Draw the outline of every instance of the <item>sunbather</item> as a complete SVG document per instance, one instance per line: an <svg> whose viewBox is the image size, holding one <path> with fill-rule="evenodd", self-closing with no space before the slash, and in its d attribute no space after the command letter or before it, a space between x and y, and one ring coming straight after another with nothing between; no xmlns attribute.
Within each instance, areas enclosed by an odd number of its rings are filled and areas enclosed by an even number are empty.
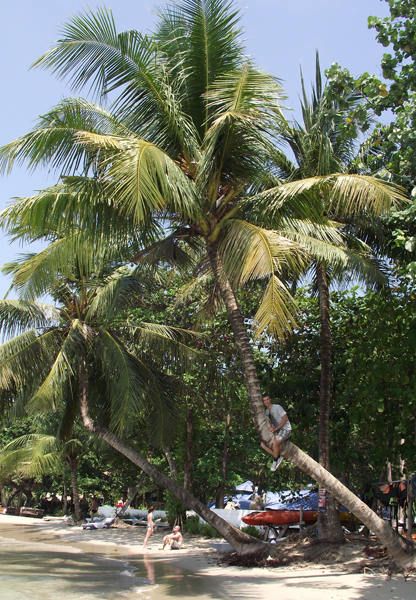
<svg viewBox="0 0 416 600"><path fill-rule="evenodd" d="M86 524L82 525L83 530L84 529L88 529L90 530L95 529L110 528L113 524L115 520L115 517L110 517L106 518L101 521L96 522L92 522L92 521Z"/></svg>

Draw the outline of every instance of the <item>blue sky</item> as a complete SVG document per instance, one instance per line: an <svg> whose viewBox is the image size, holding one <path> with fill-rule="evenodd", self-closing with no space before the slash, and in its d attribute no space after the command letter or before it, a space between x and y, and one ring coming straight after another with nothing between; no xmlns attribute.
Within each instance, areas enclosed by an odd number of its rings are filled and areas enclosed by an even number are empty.
<svg viewBox="0 0 416 600"><path fill-rule="evenodd" d="M299 77L300 64L307 82L314 78L315 50L319 50L322 69L327 69L334 61L339 63L357 75L365 71L381 75L380 62L384 49L375 41L375 32L367 28L368 15L388 16L388 3L383 0L261 0L237 0L236 5L242 9L247 51L263 69L282 79L283 87L288 95L287 106L298 109ZM63 98L72 95L65 83L57 80L50 73L39 70L29 70L30 64L46 51L54 40L58 39L60 26L73 14L85 8L88 4L73 0L13 0L2 5L2 34L0 38L0 54L3 58L0 64L0 147L30 130L39 115L44 113ZM23 167L14 169L11 175L0 177L0 208L6 206L13 197L26 196L55 182L53 175L41 170L31 173ZM117 0L116 4L104 2L106 6L112 8L118 30L131 29L150 31L154 22L152 7L164 4L161 0ZM0 235L0 264L10 261L20 252L35 251L40 247L22 248ZM0 274L0 298L6 293L9 283L8 279ZM88 5L91 9L104 3L89 0Z"/></svg>

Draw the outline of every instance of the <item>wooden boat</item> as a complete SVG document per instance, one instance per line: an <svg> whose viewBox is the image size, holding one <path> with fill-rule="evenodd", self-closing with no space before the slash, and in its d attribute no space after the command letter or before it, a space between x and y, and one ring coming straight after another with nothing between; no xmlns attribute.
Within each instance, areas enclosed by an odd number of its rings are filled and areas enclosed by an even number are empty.
<svg viewBox="0 0 416 600"><path fill-rule="evenodd" d="M300 521L300 510L268 510L266 511L259 511L253 512L243 517L242 520L245 524L256 526L279 525L283 525L297 523ZM303 513L302 519L305 524L308 524L316 522L318 518L318 512L316 511L305 510Z"/></svg>

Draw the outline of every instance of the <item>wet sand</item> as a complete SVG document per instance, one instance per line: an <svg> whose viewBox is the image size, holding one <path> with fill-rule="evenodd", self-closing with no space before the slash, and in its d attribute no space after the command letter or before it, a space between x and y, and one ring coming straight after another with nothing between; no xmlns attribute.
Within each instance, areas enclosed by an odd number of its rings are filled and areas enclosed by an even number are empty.
<svg viewBox="0 0 416 600"><path fill-rule="evenodd" d="M16 556L20 556L22 573L30 563L29 556L34 553L49 569L51 576L36 584L36 571L34 575L34 585L51 585L52 572L59 575L60 593L65 591L62 581L67 578L76 597L91 598L112 597L108 586L114 578L110 566L117 566L117 572L122 575L124 589L118 592L125 598L142 597L151 600L166 600L170 598L179 598L239 600L359 600L404 600L416 598L416 575L411 575L406 582L402 574L391 578L368 571L364 574L350 573L327 567L313 568L280 567L276 569L258 568L247 569L218 565L218 552L211 548L209 540L185 536L184 546L180 551L159 550L165 530L156 531L149 541L148 548L144 552L142 546L146 528L134 527L86 531L81 528L57 522L47 522L37 519L0 515L0 575L6 577L17 570ZM72 565L77 577L70 577ZM12 600L20 598L19 594L6 598ZM8 559L13 553L14 559Z"/></svg>

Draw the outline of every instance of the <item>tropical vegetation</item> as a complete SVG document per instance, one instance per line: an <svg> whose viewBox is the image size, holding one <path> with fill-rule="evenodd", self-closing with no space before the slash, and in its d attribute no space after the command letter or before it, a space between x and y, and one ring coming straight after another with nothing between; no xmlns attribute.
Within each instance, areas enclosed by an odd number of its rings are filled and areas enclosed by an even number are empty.
<svg viewBox="0 0 416 600"><path fill-rule="evenodd" d="M71 424L79 408L85 428L111 445L215 527L241 554L263 545L226 524L189 493L189 476L193 462L192 443L188 444L182 483L171 460L169 478L134 448L128 438L142 418L151 423L150 434L169 460L175 402L186 401L187 440L192 441L194 407L189 377L182 379L182 391L174 393L186 361L176 352L188 351L178 337L196 323L208 323L223 304L233 336L245 392L231 379L227 382L239 403L245 394L259 439L270 444L253 345L265 338L281 345L297 328L298 307L288 288L315 264L321 300L321 344L320 465L289 441L281 453L354 512L386 544L398 562L411 564L411 548L329 472L330 356L328 273L374 276L377 253L386 252L379 219L407 202L403 188L371 171L372 147L360 162L352 161L357 129L350 115L368 126L358 90L348 95L335 68L327 91L322 88L319 71L313 99L303 101L304 126L287 123L281 112L282 89L275 78L259 70L245 55L238 24L239 15L231 3L220 0L186 0L159 10L155 34L147 37L133 30L118 34L111 11L104 8L79 14L64 27L60 41L34 64L70 79L75 91L89 86L97 99L109 95L114 98L110 110L84 98L68 98L40 118L34 130L1 149L0 165L4 172L23 162L34 168L44 165L58 172L60 183L29 198L19 199L2 213L2 224L12 236L23 241L48 240L47 250L8 267L21 300L1 302L1 326L8 339L2 347L1 372L6 403L35 410L65 406L64 425ZM187 275L179 298L185 307L197 295L199 306L179 334L161 325L138 323L125 317L130 303L136 298L142 272L155 277L168 266ZM54 290L60 307L47 307L35 301L38 297ZM246 293L259 299L255 311L244 313ZM279 146L284 140L292 147L297 164L291 163ZM225 411L224 457L229 433L229 412ZM227 478L227 465L223 463L222 481ZM127 264L136 265L132 272L126 271Z"/></svg>

